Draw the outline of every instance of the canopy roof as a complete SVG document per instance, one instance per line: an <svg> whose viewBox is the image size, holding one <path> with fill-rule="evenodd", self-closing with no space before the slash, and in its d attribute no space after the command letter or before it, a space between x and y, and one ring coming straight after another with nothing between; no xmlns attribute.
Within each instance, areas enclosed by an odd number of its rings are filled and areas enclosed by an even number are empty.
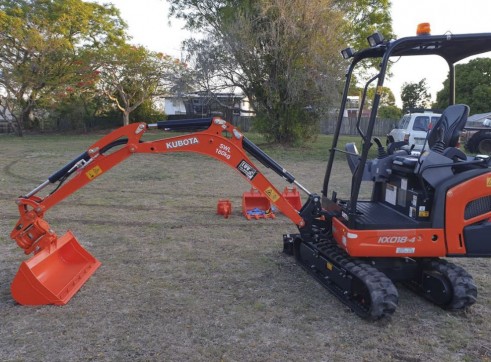
<svg viewBox="0 0 491 362"><path fill-rule="evenodd" d="M407 37L385 43L374 47L361 50L353 55L355 63L363 59L369 58L389 56L437 55L445 59L449 64L453 64L465 58L487 52L491 52L491 33L477 33L473 34L461 34L457 35L449 34L435 36L427 35Z"/></svg>

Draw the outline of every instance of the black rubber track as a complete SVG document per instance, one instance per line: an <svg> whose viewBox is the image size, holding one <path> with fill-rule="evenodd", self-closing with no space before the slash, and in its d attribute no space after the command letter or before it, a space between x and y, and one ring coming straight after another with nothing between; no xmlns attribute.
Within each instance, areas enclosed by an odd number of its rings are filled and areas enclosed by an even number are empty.
<svg viewBox="0 0 491 362"><path fill-rule="evenodd" d="M398 291L390 279L384 274L370 265L360 260L352 258L335 244L328 242L310 243L306 243L302 241L313 253L340 268L345 277L351 279L351 287L347 289L342 283L336 283L333 278L327 278L323 273L304 261L301 256L297 254L297 259L305 268L312 275L325 287L341 301L361 317L368 320L376 320L389 317L393 314L397 307L398 301Z"/></svg>
<svg viewBox="0 0 491 362"><path fill-rule="evenodd" d="M425 270L434 270L443 276L449 283L451 287L452 295L450 302L442 305L435 303L446 310L459 310L467 308L476 302L477 298L477 288L471 275L463 268L445 260L441 259L432 259L428 261L425 261L423 265ZM425 295L424 293L418 292L420 294Z"/></svg>

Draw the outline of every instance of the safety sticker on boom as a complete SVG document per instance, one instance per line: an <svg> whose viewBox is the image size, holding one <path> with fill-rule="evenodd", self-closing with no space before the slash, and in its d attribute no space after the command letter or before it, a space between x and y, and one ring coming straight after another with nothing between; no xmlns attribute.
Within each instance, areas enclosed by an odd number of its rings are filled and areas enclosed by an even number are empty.
<svg viewBox="0 0 491 362"><path fill-rule="evenodd" d="M274 202L276 202L280 197L278 193L271 187L267 187L264 192L268 198Z"/></svg>
<svg viewBox="0 0 491 362"><path fill-rule="evenodd" d="M87 176L89 180L91 180L95 178L104 172L102 170L100 167L101 166L95 166L95 167L91 169L87 172L86 171L86 176Z"/></svg>
<svg viewBox="0 0 491 362"><path fill-rule="evenodd" d="M258 171L244 160L243 160L238 164L237 168L242 174L250 180L253 180L256 175L258 172Z"/></svg>

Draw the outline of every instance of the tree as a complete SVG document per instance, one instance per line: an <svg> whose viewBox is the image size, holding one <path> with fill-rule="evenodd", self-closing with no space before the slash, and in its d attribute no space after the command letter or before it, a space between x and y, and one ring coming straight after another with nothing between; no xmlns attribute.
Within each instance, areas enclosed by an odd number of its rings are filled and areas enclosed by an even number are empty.
<svg viewBox="0 0 491 362"><path fill-rule="evenodd" d="M189 28L200 30L206 34L204 39L187 42L187 46L201 86L208 90L239 88L252 102L257 116L256 127L271 140L281 143L289 144L307 139L316 133L318 121L329 104L337 100L339 93L338 86L344 67L338 51L343 48L344 13L338 3L328 0L301 1L271 0L254 1L238 0L171 0L171 14L186 20Z"/></svg>
<svg viewBox="0 0 491 362"><path fill-rule="evenodd" d="M383 106L379 107L378 113L378 117L381 119L399 119L402 115L402 110L398 108L398 107L394 105L389 105L391 106Z"/></svg>
<svg viewBox="0 0 491 362"><path fill-rule="evenodd" d="M376 32L380 33L387 39L395 39L392 28L392 20L390 14L390 10L391 4L390 0L353 0L349 1L343 0L336 0L335 4L344 12L346 21L343 28L344 37L346 44L356 49L362 49L367 47L367 37Z"/></svg>
<svg viewBox="0 0 491 362"><path fill-rule="evenodd" d="M68 86L63 90L53 94L53 98L46 97L38 101L37 106L38 108L47 110L47 116L40 119L40 129L44 131L45 127L56 127L56 129L81 129L85 132L94 125L95 120L103 115L112 109L111 105L106 97L100 94L97 85L99 77L96 70L91 77L79 82L73 86Z"/></svg>
<svg viewBox="0 0 491 362"><path fill-rule="evenodd" d="M382 93L379 104L378 113L378 117L382 119L394 119L399 118L402 112L395 104L395 97L391 89L384 86L382 89ZM367 89L367 93L365 98L365 102L363 106L364 109L370 109L372 106L372 102L376 91L376 87L371 87ZM357 81L356 76L350 88L349 95L361 97L363 93L364 89L356 86Z"/></svg>
<svg viewBox="0 0 491 362"><path fill-rule="evenodd" d="M386 106L395 106L395 97L391 89L387 87L383 86L381 90L382 90L382 93L379 104L379 107ZM367 89L367 91L365 103L365 107L370 108L371 108L376 89L376 87L371 87ZM357 94L362 94L363 90L360 88L353 88L357 90Z"/></svg>
<svg viewBox="0 0 491 362"><path fill-rule="evenodd" d="M148 99L141 104L131 115L130 122L156 122L165 119L165 115L164 111L157 109L152 99Z"/></svg>
<svg viewBox="0 0 491 362"><path fill-rule="evenodd" d="M467 64L458 64L455 66L456 82L455 90L456 96L456 103L468 104L473 113L483 113L491 111L491 59L487 58L478 58L470 60ZM443 89L437 93L436 107L443 109L448 106L449 96L449 81L448 76L443 85Z"/></svg>
<svg viewBox="0 0 491 362"><path fill-rule="evenodd" d="M411 108L424 108L428 107L430 103L431 97L425 78L424 78L417 83L409 83L405 82L402 87L401 94L401 98L403 105L403 111L405 112Z"/></svg>
<svg viewBox="0 0 491 362"><path fill-rule="evenodd" d="M152 52L141 46L124 45L116 48L109 48L102 56L104 60L101 70L101 88L123 114L123 124L128 125L130 121L130 113L147 100L154 97L166 94L184 85L187 74L186 65L167 55Z"/></svg>
<svg viewBox="0 0 491 362"><path fill-rule="evenodd" d="M29 124L29 117L36 105L41 99L52 98L55 93L65 90L69 86L85 79L87 75L93 73L94 67L92 55L99 49L125 40L125 24L121 19L117 9L109 5L100 5L77 0L0 0L0 87L4 93L3 112L9 111L13 116L18 134L22 136L22 129Z"/></svg>

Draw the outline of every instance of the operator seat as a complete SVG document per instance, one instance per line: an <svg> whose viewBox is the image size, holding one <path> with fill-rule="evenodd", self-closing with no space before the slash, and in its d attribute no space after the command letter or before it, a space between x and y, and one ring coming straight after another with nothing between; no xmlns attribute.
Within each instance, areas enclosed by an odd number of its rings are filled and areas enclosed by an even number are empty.
<svg viewBox="0 0 491 362"><path fill-rule="evenodd" d="M441 153L448 147L456 147L458 143L460 134L464 127L469 114L469 106L462 104L450 105L445 109L441 116L428 135L428 144L430 149L435 151Z"/></svg>
<svg viewBox="0 0 491 362"><path fill-rule="evenodd" d="M422 154L423 158L418 161L419 165L416 167L416 171L420 177L433 187L435 187L444 180L453 177L456 170L454 166L458 165L459 160L466 161L466 155L460 150L456 148L458 144L461 132L465 125L469 114L469 106L462 104L447 106L442 115L428 135L428 144L431 151L427 154Z"/></svg>
<svg viewBox="0 0 491 362"><path fill-rule="evenodd" d="M424 152L420 157L410 156L395 156L392 166L393 170L401 172L406 175L416 174L423 177L430 185L434 186L443 179L454 176L451 166L457 159L466 160L465 154L456 148L458 143L460 134L466 122L469 112L469 106L462 104L448 106L443 112L442 115L430 132L427 137L428 146L432 152ZM447 167L436 167L447 164Z"/></svg>

